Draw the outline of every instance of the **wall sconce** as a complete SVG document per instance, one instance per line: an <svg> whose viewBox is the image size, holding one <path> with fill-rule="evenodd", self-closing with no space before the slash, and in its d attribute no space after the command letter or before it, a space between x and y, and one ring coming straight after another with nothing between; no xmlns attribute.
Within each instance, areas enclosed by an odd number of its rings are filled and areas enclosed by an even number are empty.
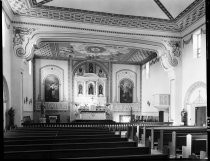
<svg viewBox="0 0 210 161"><path fill-rule="evenodd" d="M148 101L147 100L147 105L150 106L150 102Z"/></svg>

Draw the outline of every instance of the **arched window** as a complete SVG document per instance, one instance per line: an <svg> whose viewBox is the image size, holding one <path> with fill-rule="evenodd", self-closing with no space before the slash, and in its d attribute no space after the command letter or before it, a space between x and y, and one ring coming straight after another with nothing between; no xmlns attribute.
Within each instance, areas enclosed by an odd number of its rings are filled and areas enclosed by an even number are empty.
<svg viewBox="0 0 210 161"><path fill-rule="evenodd" d="M49 75L45 80L45 101L48 102L59 102L59 82L58 78L54 75Z"/></svg>
<svg viewBox="0 0 210 161"><path fill-rule="evenodd" d="M132 103L133 101L133 82L131 80L127 79L124 79L120 81L120 103Z"/></svg>

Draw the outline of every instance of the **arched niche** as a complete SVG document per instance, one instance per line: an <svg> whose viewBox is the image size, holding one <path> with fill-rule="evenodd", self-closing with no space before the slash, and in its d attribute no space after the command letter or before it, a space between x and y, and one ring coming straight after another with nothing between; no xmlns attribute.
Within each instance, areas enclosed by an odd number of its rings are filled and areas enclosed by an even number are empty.
<svg viewBox="0 0 210 161"><path fill-rule="evenodd" d="M58 89L59 89L59 102L64 101L64 70L61 68L55 65L47 65L40 68L40 80L39 91L40 91L39 93L41 94L40 97L41 100L45 100L46 93L44 92L48 91L46 89L48 84L46 84L47 78L52 77L53 77L58 80L59 83L55 86L59 86L55 88ZM49 89L51 88L49 87L48 87ZM56 100L55 102L57 102Z"/></svg>
<svg viewBox="0 0 210 161"><path fill-rule="evenodd" d="M184 108L186 112L187 110L187 121L188 125L195 125L196 123L196 108L200 107L204 107L207 108L207 93L206 84L204 82L200 81L193 83L188 89L185 95L184 102ZM206 111L206 116L204 117L207 117L207 113ZM207 109L206 110L207 112Z"/></svg>
<svg viewBox="0 0 210 161"><path fill-rule="evenodd" d="M122 87L121 85L123 82L124 81L130 82L131 89L129 90L132 91L132 102L130 101L128 102L127 103L134 103L137 101L137 73L131 70L127 69L122 69L124 70L120 70L116 72L116 80L117 86L116 90L117 96L117 102L121 103L121 94L122 93L121 88L122 90L121 86ZM127 102L123 102L122 103L125 103Z"/></svg>

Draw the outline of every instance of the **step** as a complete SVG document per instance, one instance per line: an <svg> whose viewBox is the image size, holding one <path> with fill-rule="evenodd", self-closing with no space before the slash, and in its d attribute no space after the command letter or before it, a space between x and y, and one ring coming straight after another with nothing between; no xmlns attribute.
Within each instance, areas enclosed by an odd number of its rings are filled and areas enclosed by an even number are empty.
<svg viewBox="0 0 210 161"><path fill-rule="evenodd" d="M43 144L60 143L82 143L87 142L85 143L92 142L114 142L123 141L127 141L127 138L121 138L118 136L113 136L115 137L103 138L105 137L99 138L75 138L65 139L59 138L61 139L56 138L52 139L54 138L48 139L50 138L35 139L29 140L31 139L25 139L27 138L20 140L4 140L4 145L19 145L23 144L21 145L34 144Z"/></svg>
<svg viewBox="0 0 210 161"><path fill-rule="evenodd" d="M99 142L81 143L60 143L42 144L36 144L18 145L4 145L4 151L23 151L40 150L44 150L61 149L82 149L97 148L101 148L105 147L108 148L125 147L137 147L137 143L135 142L130 142L120 141L118 142Z"/></svg>
<svg viewBox="0 0 210 161"><path fill-rule="evenodd" d="M63 158L90 157L110 156L129 155L133 155L150 154L150 150L149 147L120 147L116 148L107 148L87 149L69 149L49 150L44 150L24 151L17 151L19 152L12 151L8 152L4 152L4 155L5 159L13 159L13 158L17 159L21 159L25 158L30 159L30 158L37 159L41 159L39 158L45 159L49 159Z"/></svg>
<svg viewBox="0 0 210 161"><path fill-rule="evenodd" d="M8 132L4 134L4 137L15 136L30 136L37 135L35 136L49 135L47 136L54 135L84 135L99 134L114 134L114 132L104 131L83 131L79 132L81 131L63 132L58 131L54 131L52 132Z"/></svg>
<svg viewBox="0 0 210 161"><path fill-rule="evenodd" d="M32 139L50 138L99 138L106 137L104 138L115 137L119 137L119 135L109 134L100 134L84 135L86 134L80 135L73 135L67 134L69 135L61 135L63 136L57 135L59 136L53 135L42 135L38 136L40 135L26 136L21 136L23 135L19 136L16 135L12 136L8 136L4 137L4 140L14 140L29 139L31 138Z"/></svg>
<svg viewBox="0 0 210 161"><path fill-rule="evenodd" d="M150 161L157 160L164 161L169 160L168 155L162 154L146 154L142 155L129 155L113 156L107 156L91 157L86 157L70 158L57 158L60 159L92 159L90 160L94 159L98 159L96 160L101 159L139 159L141 161L144 159L147 160L152 160Z"/></svg>

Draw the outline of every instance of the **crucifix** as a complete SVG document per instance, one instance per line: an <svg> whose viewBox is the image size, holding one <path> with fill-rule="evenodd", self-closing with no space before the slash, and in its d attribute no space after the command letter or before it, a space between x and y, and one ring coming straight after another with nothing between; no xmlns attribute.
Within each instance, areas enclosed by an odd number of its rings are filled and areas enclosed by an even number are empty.
<svg viewBox="0 0 210 161"><path fill-rule="evenodd" d="M93 95L91 99L92 99L93 102L94 97L93 99Z"/></svg>

